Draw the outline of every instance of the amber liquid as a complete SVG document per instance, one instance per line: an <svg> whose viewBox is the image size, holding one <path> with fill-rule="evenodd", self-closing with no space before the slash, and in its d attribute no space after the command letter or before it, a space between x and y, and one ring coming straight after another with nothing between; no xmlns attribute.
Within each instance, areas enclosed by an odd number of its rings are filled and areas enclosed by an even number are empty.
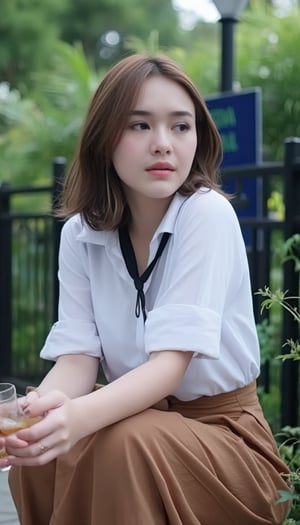
<svg viewBox="0 0 300 525"><path fill-rule="evenodd" d="M15 420L11 418L0 417L0 437L5 437L16 432L22 429L27 428L31 426L41 419L38 417L33 418L27 417L22 417ZM6 458L6 453L5 449L0 449L0 459Z"/></svg>
<svg viewBox="0 0 300 525"><path fill-rule="evenodd" d="M38 417L33 418L27 417L22 417L15 420L11 418L4 418L0 417L0 437L4 437L16 432L22 429L27 428L31 426L35 423L39 421L41 419Z"/></svg>

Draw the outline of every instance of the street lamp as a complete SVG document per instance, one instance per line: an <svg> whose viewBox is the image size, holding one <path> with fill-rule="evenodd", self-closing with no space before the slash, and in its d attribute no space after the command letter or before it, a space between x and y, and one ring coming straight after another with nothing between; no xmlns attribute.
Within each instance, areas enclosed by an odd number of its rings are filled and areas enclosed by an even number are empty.
<svg viewBox="0 0 300 525"><path fill-rule="evenodd" d="M220 87L222 92L228 91L232 91L233 87L234 73L234 25L239 19L242 12L246 6L248 0L213 0L213 1L221 16L220 20L219 20L222 25L222 44L221 51L222 49L221 66L221 85Z"/></svg>

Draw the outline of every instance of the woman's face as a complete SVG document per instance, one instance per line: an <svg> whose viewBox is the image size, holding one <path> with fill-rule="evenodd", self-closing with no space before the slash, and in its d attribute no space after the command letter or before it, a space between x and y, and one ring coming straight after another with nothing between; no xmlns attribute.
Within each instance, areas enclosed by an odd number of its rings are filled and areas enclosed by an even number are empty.
<svg viewBox="0 0 300 525"><path fill-rule="evenodd" d="M153 76L146 80L142 86L132 111L129 116L127 125L113 153L112 160L116 171L122 182L129 204L139 197L145 197L155 199L163 199L170 198L186 180L190 172L197 146L197 137L195 121L195 108L192 100L184 89L177 83L162 76Z"/></svg>

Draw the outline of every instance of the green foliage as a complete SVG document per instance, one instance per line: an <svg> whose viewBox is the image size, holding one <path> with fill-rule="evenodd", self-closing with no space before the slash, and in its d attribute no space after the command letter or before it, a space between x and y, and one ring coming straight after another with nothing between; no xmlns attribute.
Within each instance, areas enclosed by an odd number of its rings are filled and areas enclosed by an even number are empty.
<svg viewBox="0 0 300 525"><path fill-rule="evenodd" d="M23 91L28 90L29 84L29 78L28 73L43 67L47 67L51 53L52 44L59 35L58 26L54 23L64 8L65 0L43 0L43 2L36 0L1 0L0 35L0 79L9 82L13 87L17 87Z"/></svg>
<svg viewBox="0 0 300 525"><path fill-rule="evenodd" d="M284 525L300 524L300 475L300 427L290 427L288 426L283 428L281 432L276 436L279 442L280 440L279 451L282 459L288 466L291 472L287 476L288 481L293 488L292 492L280 490L279 493L280 497L277 502L278 503L286 501L291 501L292 505L289 515L289 517L284 523Z"/></svg>
<svg viewBox="0 0 300 525"><path fill-rule="evenodd" d="M200 22L191 33L187 35L184 47L172 47L168 54L181 65L186 72L193 80L204 97L217 93L219 90L219 72L220 68L219 49L220 45L218 36L219 28L218 24L207 24Z"/></svg>
<svg viewBox="0 0 300 525"><path fill-rule="evenodd" d="M131 36L125 39L124 44L124 48L129 51L133 53L148 53L155 54L159 53L160 49L159 38L159 34L157 30L152 30L149 35L147 39L142 39L135 36Z"/></svg>
<svg viewBox="0 0 300 525"><path fill-rule="evenodd" d="M283 250L283 262L290 260L294 261L293 262L295 267L295 271L300 272L300 234L295 234L287 240L284 245Z"/></svg>
<svg viewBox="0 0 300 525"><path fill-rule="evenodd" d="M266 318L262 322L256 325L258 335L260 343L261 355L261 364L264 365L274 358L277 354L278 342L278 332L277 327Z"/></svg>
<svg viewBox="0 0 300 525"><path fill-rule="evenodd" d="M69 1L68 6L61 21L61 38L71 44L77 41L82 42L85 53L97 65L107 67L122 57L128 47L126 43L127 36L131 35L143 41L151 31L155 30L159 32L162 47L166 48L179 42L182 33L180 29L177 13L173 8L171 0L145 0L141 2L137 0L88 0L78 0L75 2Z"/></svg>
<svg viewBox="0 0 300 525"><path fill-rule="evenodd" d="M0 48L0 72L2 66L2 79L11 82L0 84L0 179L15 182L49 181L52 157L64 156L69 160L73 155L87 106L94 88L111 62L115 61L122 55L137 51L164 52L180 63L206 97L218 91L219 83L220 57L219 25L199 22L192 31L178 30L177 13L172 8L171 1L164 2L148 0L141 4L138 0L112 1L79 0L75 2L68 0L45 1L42 6L35 0L26 0L26 11L24 0L4 0L0 27L16 35L13 41L8 37ZM263 116L265 151L267 157L280 158L282 154L282 144L285 137L299 133L298 77L300 73L297 53L298 27L296 17L292 15L279 19L266 4L254 0L237 27L237 52L238 74L242 87L261 86L263 93ZM119 45L110 45L105 39L109 31L116 31L121 39ZM109 52L107 58L95 59L95 46L106 47ZM34 24L41 31L24 37L16 30L29 31L30 24ZM53 39L58 33L73 43L76 39L81 43L69 45ZM22 54L31 45L27 60ZM276 203L276 213L283 213Z"/></svg>
<svg viewBox="0 0 300 525"><path fill-rule="evenodd" d="M105 70L96 70L91 64L85 54L81 44L71 45L58 41L52 47L51 69L37 72L32 75L33 86L31 97L24 97L15 89L10 89L7 84L0 85L0 128L3 132L0 136L0 180L20 184L36 182L50 183L52 159L57 156L63 156L69 161L73 156L88 104ZM199 63L196 46L194 52L188 56L186 52L177 48L170 49L168 54L182 63L186 70L197 79L201 76L199 70L205 63ZM160 46L157 31L152 31L145 42L137 38L129 38L125 41L128 49L141 52L145 51L159 52ZM208 86L210 79L204 75L200 84ZM208 52L205 61L212 59ZM209 71L208 66L203 69Z"/></svg>
<svg viewBox="0 0 300 525"><path fill-rule="evenodd" d="M272 377L272 381L268 392L265 392L264 387L258 384L257 390L260 402L262 406L264 414L273 432L274 432L280 428L280 400L281 394L279 384L280 386L280 369L276 361L275 368L273 362L269 363L270 369L270 374Z"/></svg>
<svg viewBox="0 0 300 525"><path fill-rule="evenodd" d="M43 344L54 319L54 284L57 255L55 251L53 219L43 213L39 214L41 203L41 193L37 193L35 205L28 209L25 217L16 214L11 222L11 251L12 255L11 264L11 309L12 317L11 321L12 371L13 375L29 383L43 377L52 364L39 358L39 351ZM31 199L31 195L22 192L19 199L27 201ZM50 209L50 194L47 190L48 204L46 211ZM7 242L5 242L1 249L7 250Z"/></svg>
<svg viewBox="0 0 300 525"><path fill-rule="evenodd" d="M281 220L283 221L285 217L285 206L282 193L276 190L273 190L270 195L267 201L268 214L270 218L272 218L276 220Z"/></svg>
<svg viewBox="0 0 300 525"><path fill-rule="evenodd" d="M178 43L182 35L179 25L177 13L173 8L171 0L145 0L141 2L137 0L62 0L2 0L1 5L0 32L0 79L19 89L23 93L32 87L31 78L31 72L50 66L53 44L56 39L60 39L73 45L77 41L81 42L85 53L95 64L106 67L124 55L124 42L127 36L131 34L143 39L153 29L159 30L164 48ZM118 38L115 42L106 36L113 33Z"/></svg>
<svg viewBox="0 0 300 525"><path fill-rule="evenodd" d="M243 88L253 86L258 86L262 88L263 108L263 130L265 157L272 160L281 160L283 152L283 141L287 137L300 135L300 110L298 81L300 74L300 64L298 59L299 37L298 23L299 19L299 7L297 7L286 16L274 16L273 6L259 0L252 0L238 27L237 38L238 77Z"/></svg>
<svg viewBox="0 0 300 525"><path fill-rule="evenodd" d="M0 152L1 164L0 179L10 181L15 184L34 181L49 182L52 160L55 156L63 156L69 160L73 155L87 106L101 76L101 72L97 73L88 62L83 52L81 45L71 46L62 42L57 42L53 47L52 62L54 68L50 71L37 73L33 76L34 82L34 89L32 98L22 98L16 90L10 91L6 88L6 92L0 100L0 121L4 130L0 136Z"/></svg>
<svg viewBox="0 0 300 525"><path fill-rule="evenodd" d="M293 491L279 491L280 495L278 503L290 500L292 504L288 519L282 525L298 525L300 521L300 427L284 427L281 432L277 434L277 438L280 442L279 450L282 458L290 469L290 473L287 477ZM267 310L275 306L279 306L287 311L293 318L300 328L300 313L297 307L289 303L296 299L299 303L300 297L289 296L287 292L279 290L272 292L268 286L263 289L260 289L257 293L263 297L262 306L262 311ZM300 235L296 234L284 243L283 252L283 260L293 260L296 271L300 271ZM290 351L276 357L284 362L287 358L296 361L300 360L300 346L299 342L292 339L288 339L284 346L288 346Z"/></svg>
<svg viewBox="0 0 300 525"><path fill-rule="evenodd" d="M290 305L290 301L294 299L298 299L298 297L288 296L288 292L284 292L280 290L274 291L273 293L267 285L264 289L260 289L257 293L266 298L262 302L261 312L265 309L269 309L275 305L279 305L290 313L296 322L300 323L300 314L297 308Z"/></svg>

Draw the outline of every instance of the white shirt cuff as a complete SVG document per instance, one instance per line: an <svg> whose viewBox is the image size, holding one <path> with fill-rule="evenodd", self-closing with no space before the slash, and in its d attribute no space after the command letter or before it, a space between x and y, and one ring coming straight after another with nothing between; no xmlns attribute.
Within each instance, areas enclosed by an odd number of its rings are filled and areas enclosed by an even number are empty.
<svg viewBox="0 0 300 525"><path fill-rule="evenodd" d="M80 320L65 320L56 322L53 326L40 353L41 358L55 361L59 356L67 354L83 354L102 359L101 342L94 323Z"/></svg>
<svg viewBox="0 0 300 525"><path fill-rule="evenodd" d="M219 358L221 323L221 318L215 311L194 305L174 304L172 305L167 305L156 308L149 312L145 328L145 350L147 354L156 351L170 350L193 351L196 356L204 358L215 359Z"/></svg>

